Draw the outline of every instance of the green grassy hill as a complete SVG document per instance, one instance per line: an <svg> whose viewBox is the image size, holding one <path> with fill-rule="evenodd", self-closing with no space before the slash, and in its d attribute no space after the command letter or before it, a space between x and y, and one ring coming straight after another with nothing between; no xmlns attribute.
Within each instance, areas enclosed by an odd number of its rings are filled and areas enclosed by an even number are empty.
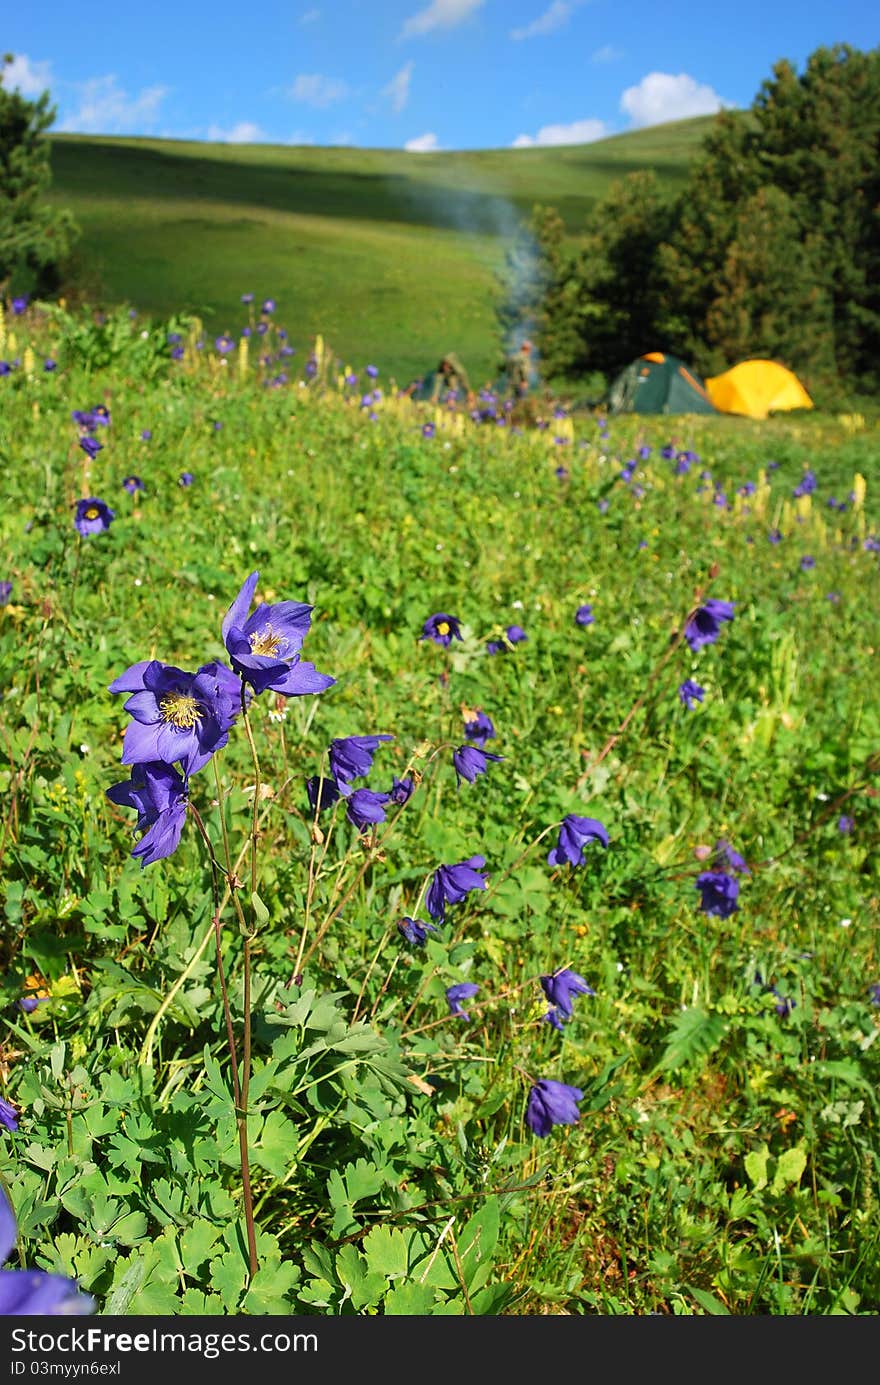
<svg viewBox="0 0 880 1385"><path fill-rule="evenodd" d="M236 333L244 323L241 292L273 297L294 344L303 349L318 331L354 366L372 360L402 381L432 367L444 350L456 349L477 383L495 373L499 348L493 308L499 293L496 277L510 238L536 202L555 206L573 233L614 180L638 168L654 168L671 193L680 187L711 118L704 117L617 136L591 145L418 154L398 150L211 144L126 138L59 136L52 137L53 200L72 209L82 231L79 253L88 298L129 302L146 313L165 314L184 309L200 314L209 331Z"/></svg>

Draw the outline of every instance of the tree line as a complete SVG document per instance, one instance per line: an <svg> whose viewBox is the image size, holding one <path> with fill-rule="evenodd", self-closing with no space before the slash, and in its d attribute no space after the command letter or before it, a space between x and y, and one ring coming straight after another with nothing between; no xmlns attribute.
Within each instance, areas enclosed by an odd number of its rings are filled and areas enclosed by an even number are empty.
<svg viewBox="0 0 880 1385"><path fill-rule="evenodd" d="M616 183L592 211L581 235L571 238L555 209L537 205L508 258L508 273L525 288L499 311L503 331L516 319L531 321L547 378L612 373L645 351L660 349L684 358L705 376L719 373L745 358L778 359L811 386L839 386L871 393L880 391L880 48L865 52L841 45L814 51L800 76L789 61L778 62L748 111L723 111L714 120L680 194L671 200L652 171L634 172ZM516 272L528 255L536 256L536 270L529 277Z"/></svg>

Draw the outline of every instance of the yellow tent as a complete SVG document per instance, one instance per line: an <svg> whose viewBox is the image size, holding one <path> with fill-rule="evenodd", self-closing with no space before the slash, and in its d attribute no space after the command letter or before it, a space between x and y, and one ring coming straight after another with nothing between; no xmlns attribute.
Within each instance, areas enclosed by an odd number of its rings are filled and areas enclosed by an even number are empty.
<svg viewBox="0 0 880 1385"><path fill-rule="evenodd" d="M785 367L771 360L755 359L741 362L723 374L705 380L706 392L718 411L745 415L755 419L765 419L771 411L813 408L811 399L795 375Z"/></svg>

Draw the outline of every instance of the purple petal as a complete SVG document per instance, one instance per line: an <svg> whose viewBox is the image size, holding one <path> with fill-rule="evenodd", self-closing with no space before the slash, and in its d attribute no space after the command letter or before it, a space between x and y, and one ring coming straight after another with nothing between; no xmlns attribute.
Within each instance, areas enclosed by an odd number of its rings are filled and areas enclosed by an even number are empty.
<svg viewBox="0 0 880 1385"><path fill-rule="evenodd" d="M259 576L259 572L255 571L246 579L237 596L229 608L222 622L222 635L225 643L229 631L235 628L241 629L245 623Z"/></svg>

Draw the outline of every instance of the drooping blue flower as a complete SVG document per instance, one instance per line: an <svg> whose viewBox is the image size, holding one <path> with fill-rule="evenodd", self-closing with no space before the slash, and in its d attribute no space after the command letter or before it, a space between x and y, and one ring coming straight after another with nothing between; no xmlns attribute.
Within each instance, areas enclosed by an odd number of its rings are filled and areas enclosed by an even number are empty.
<svg viewBox="0 0 880 1385"><path fill-rule="evenodd" d="M374 753L382 742L393 740L393 736L388 733L369 736L354 736L334 739L329 748L329 761L331 774L341 792L347 795L350 791L349 786L352 780L368 775L372 767Z"/></svg>
<svg viewBox="0 0 880 1385"><path fill-rule="evenodd" d="M581 1115L576 1104L584 1097L581 1089L549 1079L540 1079L530 1089L526 1112L526 1122L535 1135L541 1138L547 1137L554 1125L564 1124L569 1125L577 1123Z"/></svg>
<svg viewBox="0 0 880 1385"><path fill-rule="evenodd" d="M226 334L222 334L215 339L215 349L222 355L226 355L235 349L235 343L232 337Z"/></svg>
<svg viewBox="0 0 880 1385"><path fill-rule="evenodd" d="M803 555L800 560L800 564L799 565L802 571L807 571L815 567L816 559L811 555Z"/></svg>
<svg viewBox="0 0 880 1385"><path fill-rule="evenodd" d="M817 485L817 478L812 469L807 469L801 481L793 490L792 494L796 498L809 494L815 490Z"/></svg>
<svg viewBox="0 0 880 1385"><path fill-rule="evenodd" d="M366 788L359 788L349 793L346 799L346 815L360 832L366 832L373 826L386 820L385 806L390 800L390 795L386 793L378 793Z"/></svg>
<svg viewBox="0 0 880 1385"><path fill-rule="evenodd" d="M580 626L585 627L593 624L595 619L591 604L585 603L580 606L575 615L575 622Z"/></svg>
<svg viewBox="0 0 880 1385"><path fill-rule="evenodd" d="M708 644L715 642L719 636L721 621L733 621L735 603L714 599L709 599L690 614L685 625L685 638L691 649L695 651Z"/></svg>
<svg viewBox="0 0 880 1385"><path fill-rule="evenodd" d="M490 717L481 709L476 709L471 719L465 721L464 730L468 740L482 748L488 739L496 737L496 731Z"/></svg>
<svg viewBox="0 0 880 1385"><path fill-rule="evenodd" d="M143 480L139 477L135 475L131 475L124 478L122 486L130 495L134 495L139 491L143 491L145 488Z"/></svg>
<svg viewBox="0 0 880 1385"><path fill-rule="evenodd" d="M769 542L775 545L782 541L783 536L781 532L778 528L774 528L769 531L768 536Z"/></svg>
<svg viewBox="0 0 880 1385"><path fill-rule="evenodd" d="M750 869L743 858L731 845L726 839L721 839L716 842L713 855L713 864L716 869L722 871L729 868L736 874L751 874Z"/></svg>
<svg viewBox="0 0 880 1385"><path fill-rule="evenodd" d="M76 505L74 520L75 527L81 536L86 537L103 532L108 529L115 516L115 512L104 502L98 498L88 497L78 501Z"/></svg>
<svg viewBox="0 0 880 1385"><path fill-rule="evenodd" d="M178 846L185 821L188 801L186 780L174 767L162 762L134 764L130 780L111 786L106 792L106 796L117 805L136 808L138 815L136 830L144 835L130 854L141 861L142 868L172 854Z"/></svg>
<svg viewBox="0 0 880 1385"><path fill-rule="evenodd" d="M379 373L378 367L373 364L368 364L365 369L365 373L371 378L376 378Z"/></svg>
<svg viewBox="0 0 880 1385"><path fill-rule="evenodd" d="M9 580L0 581L0 606L8 604L12 595L13 583Z"/></svg>
<svg viewBox="0 0 880 1385"><path fill-rule="evenodd" d="M400 933L412 946L425 947L428 932L439 932L435 925L421 920L404 917L398 922L397 926Z"/></svg>
<svg viewBox="0 0 880 1385"><path fill-rule="evenodd" d="M240 299L241 303L247 305L253 303L254 299L254 292L246 292L240 295Z"/></svg>
<svg viewBox="0 0 880 1385"><path fill-rule="evenodd" d="M678 695L682 704L688 711L693 709L693 705L697 702L702 703L705 694L705 690L693 680L689 678L684 680L678 689Z"/></svg>
<svg viewBox="0 0 880 1385"><path fill-rule="evenodd" d="M312 813L323 811L331 807L340 797L340 790L333 778L322 778L316 775L306 779L306 789Z"/></svg>
<svg viewBox="0 0 880 1385"><path fill-rule="evenodd" d="M540 976L540 983L546 997L553 1009L544 1017L558 1028L573 1016L573 997L577 995L595 996L596 992L586 982L582 976L568 968L562 968L558 972Z"/></svg>
<svg viewBox="0 0 880 1385"><path fill-rule="evenodd" d="M89 1295L81 1293L75 1281L66 1277L39 1270L25 1268L16 1270L0 1270L0 1316L67 1316L88 1314L94 1312L95 1302ZM13 1251L17 1237L17 1228L14 1213L4 1190L0 1189L0 1263L6 1262Z"/></svg>
<svg viewBox="0 0 880 1385"><path fill-rule="evenodd" d="M880 1006L880 982L876 983L872 983L868 988L868 992L871 1004L876 1006Z"/></svg>
<svg viewBox="0 0 880 1385"><path fill-rule="evenodd" d="M398 806L402 806L406 804L412 796L415 788L415 784L412 777L408 776L403 779L393 778L392 786L389 795L391 802Z"/></svg>
<svg viewBox="0 0 880 1385"><path fill-rule="evenodd" d="M510 644L514 645L528 640L528 635L519 625L510 625L505 632L506 638Z"/></svg>
<svg viewBox="0 0 880 1385"><path fill-rule="evenodd" d="M479 987L476 983L465 982L452 985L446 989L446 996L451 1016L461 1017L466 1021L470 1021L470 1016L462 1007L461 1002L471 998L479 991Z"/></svg>
<svg viewBox="0 0 880 1385"><path fill-rule="evenodd" d="M15 1132L19 1129L18 1120L18 1114L14 1106L2 1097L0 1097L0 1125L11 1132Z"/></svg>
<svg viewBox="0 0 880 1385"><path fill-rule="evenodd" d="M142 441L150 441L152 438L152 430L148 428L144 428L141 432L140 436Z"/></svg>
<svg viewBox="0 0 880 1385"><path fill-rule="evenodd" d="M485 650L488 655L496 655L506 652L508 646L502 641L491 640L486 642Z"/></svg>
<svg viewBox="0 0 880 1385"><path fill-rule="evenodd" d="M192 485L195 479L193 474L185 470L180 476L177 483L182 487L186 488Z"/></svg>
<svg viewBox="0 0 880 1385"><path fill-rule="evenodd" d="M567 863L574 867L582 865L585 847L592 841L597 841L603 846L607 848L609 841L607 830L599 820L569 813L564 819L560 827L558 842L548 855L547 859L550 866L561 866Z"/></svg>
<svg viewBox="0 0 880 1385"><path fill-rule="evenodd" d="M269 605L261 603L248 615L259 575L256 571L247 578L223 619L222 634L235 673L258 694L269 689L285 696L294 696L321 693L335 683L335 679L316 670L313 664L301 659L300 651L310 627L312 606L289 601Z"/></svg>
<svg viewBox="0 0 880 1385"><path fill-rule="evenodd" d="M204 665L194 674L154 660L137 662L111 683L109 691L132 693L123 706L133 719L125 731L122 764L148 764L157 760L169 766L179 762L187 777L202 768L216 751L224 747L240 706L240 681L225 666L215 663Z"/></svg>
<svg viewBox="0 0 880 1385"><path fill-rule="evenodd" d="M701 894L700 907L707 915L716 915L723 919L728 917L738 909L739 882L735 877L719 870L712 870L701 873L694 884Z"/></svg>
<svg viewBox="0 0 880 1385"><path fill-rule="evenodd" d="M487 887L487 881L479 872L485 865L484 857L476 855L462 862L451 865L441 865L436 869L427 893L426 908L433 919L442 924L445 920L446 906L461 902L469 892L476 889L484 891Z"/></svg>
<svg viewBox="0 0 880 1385"><path fill-rule="evenodd" d="M459 788L463 779L473 783L478 775L485 774L488 761L501 761L504 757L489 753L475 746L465 744L454 750L452 758L457 778L457 784Z"/></svg>
<svg viewBox="0 0 880 1385"><path fill-rule="evenodd" d="M272 314L275 310L276 306L275 300L271 298L266 298L261 305L261 312L268 315Z"/></svg>
<svg viewBox="0 0 880 1385"><path fill-rule="evenodd" d="M104 446L97 438L89 434L81 436L78 440L78 444L83 451L93 460Z"/></svg>
<svg viewBox="0 0 880 1385"><path fill-rule="evenodd" d="M446 613L440 612L428 617L423 626L423 632L419 640L430 640L445 647L449 645L452 639L462 640L459 622L455 617Z"/></svg>
<svg viewBox="0 0 880 1385"><path fill-rule="evenodd" d="M13 297L11 303L12 310L14 315L22 315L26 310L29 300L29 295L25 294L19 296Z"/></svg>
<svg viewBox="0 0 880 1385"><path fill-rule="evenodd" d="M837 827L840 834L848 834L853 831L854 824L854 820L852 816L846 815L841 815L838 819Z"/></svg>

